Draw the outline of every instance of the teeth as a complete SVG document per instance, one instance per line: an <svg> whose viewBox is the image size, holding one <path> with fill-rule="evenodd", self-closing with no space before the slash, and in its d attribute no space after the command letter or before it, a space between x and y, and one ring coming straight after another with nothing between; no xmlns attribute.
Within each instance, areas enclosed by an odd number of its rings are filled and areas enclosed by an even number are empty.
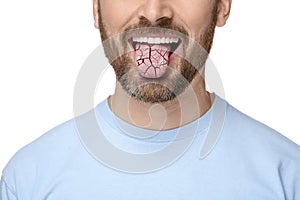
<svg viewBox="0 0 300 200"><path fill-rule="evenodd" d="M146 43L153 44L154 44L154 38L148 38L148 42Z"/></svg>
<svg viewBox="0 0 300 200"><path fill-rule="evenodd" d="M150 38L142 37L134 37L132 38L133 42L145 43L154 44L162 44L177 43L179 42L179 38L157 38L159 37L154 38L148 37Z"/></svg>

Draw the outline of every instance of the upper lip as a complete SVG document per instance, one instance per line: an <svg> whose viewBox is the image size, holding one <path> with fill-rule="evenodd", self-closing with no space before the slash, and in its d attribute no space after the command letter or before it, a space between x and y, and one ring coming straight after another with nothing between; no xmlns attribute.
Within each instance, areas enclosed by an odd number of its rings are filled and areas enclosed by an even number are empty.
<svg viewBox="0 0 300 200"><path fill-rule="evenodd" d="M148 28L133 29L126 32L125 31L124 39L128 41L133 39L131 38L141 38L139 37L148 38L177 38L181 40L181 41L185 41L184 37L186 37L181 33L180 33L173 31L169 29L153 27L146 27Z"/></svg>

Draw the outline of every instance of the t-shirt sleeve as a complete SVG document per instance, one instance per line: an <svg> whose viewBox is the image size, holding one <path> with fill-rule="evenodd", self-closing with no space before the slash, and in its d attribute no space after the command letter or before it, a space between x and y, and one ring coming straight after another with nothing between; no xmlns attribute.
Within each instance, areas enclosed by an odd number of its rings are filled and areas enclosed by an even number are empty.
<svg viewBox="0 0 300 200"><path fill-rule="evenodd" d="M14 193L10 188L5 181L3 177L1 178L0 187L0 199L3 200L17 200L17 199Z"/></svg>
<svg viewBox="0 0 300 200"><path fill-rule="evenodd" d="M287 200L300 200L300 162L294 162L290 161L292 162L287 163L287 165L283 167L282 166L281 175L281 179L283 184L284 192L285 190L285 195Z"/></svg>

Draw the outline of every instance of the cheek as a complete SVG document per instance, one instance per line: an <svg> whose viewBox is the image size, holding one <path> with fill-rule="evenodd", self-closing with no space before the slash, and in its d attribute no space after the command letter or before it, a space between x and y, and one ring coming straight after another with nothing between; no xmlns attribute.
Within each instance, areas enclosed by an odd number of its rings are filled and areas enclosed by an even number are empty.
<svg viewBox="0 0 300 200"><path fill-rule="evenodd" d="M181 20L185 23L188 28L190 33L194 36L197 35L205 30L210 23L211 21L212 5L211 0L189 0L189 2L177 7L181 9L176 12L178 13L182 13L180 16Z"/></svg>
<svg viewBox="0 0 300 200"><path fill-rule="evenodd" d="M105 27L109 33L109 35L111 35L120 32L125 25L126 27L126 25L133 14L134 12L136 3L128 3L127 1L113 0L103 0L101 1L100 2L100 7L102 19L103 22Z"/></svg>

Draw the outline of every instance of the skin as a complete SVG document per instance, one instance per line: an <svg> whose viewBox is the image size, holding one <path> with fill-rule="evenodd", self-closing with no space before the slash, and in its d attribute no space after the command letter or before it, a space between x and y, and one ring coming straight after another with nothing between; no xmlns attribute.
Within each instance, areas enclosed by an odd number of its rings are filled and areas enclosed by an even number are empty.
<svg viewBox="0 0 300 200"><path fill-rule="evenodd" d="M215 26L224 26L229 16L231 4L231 0L130 0L126 1L120 0L93 0L94 22L96 28L100 29L102 41L110 37L123 32L140 23L141 19L145 19L149 25L155 25L164 19L171 21L187 33L189 37L198 42L209 54ZM139 127L156 130L165 130L179 127L195 120L204 114L211 106L213 100L211 95L205 90L204 72L204 68L200 68L189 80L189 85L181 94L170 100L156 102L152 100L147 102L140 99L135 98L124 90L124 85L117 81L115 92L108 100L110 108L115 115L127 122ZM180 71L180 69L187 67L180 58L176 58L173 65L179 67L174 70ZM118 67L120 68L122 62L126 60L119 63L113 63L116 74L118 80ZM144 89L146 91L143 95L156 90L152 84L151 87ZM136 76L128 76L129 82L139 78ZM212 38L203 37L205 34ZM130 56L127 60L130 64Z"/></svg>

